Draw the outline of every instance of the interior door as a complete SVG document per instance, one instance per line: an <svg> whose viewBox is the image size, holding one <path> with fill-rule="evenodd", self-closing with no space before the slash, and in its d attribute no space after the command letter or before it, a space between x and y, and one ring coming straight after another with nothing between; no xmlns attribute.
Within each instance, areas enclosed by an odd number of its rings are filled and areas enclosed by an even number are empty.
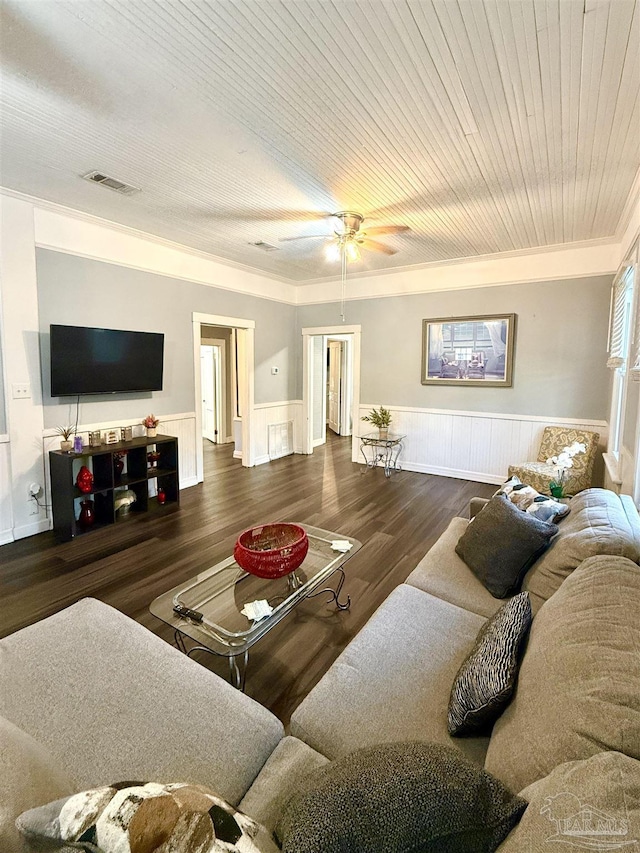
<svg viewBox="0 0 640 853"><path fill-rule="evenodd" d="M328 347L329 353L328 386L328 427L335 433L340 434L342 370L342 364L343 360L342 355L343 343L339 341L329 341Z"/></svg>
<svg viewBox="0 0 640 853"><path fill-rule="evenodd" d="M214 348L210 346L201 346L201 377L202 399L202 430L203 437L215 443L217 439L216 433L215 400L216 396L215 381L214 356Z"/></svg>

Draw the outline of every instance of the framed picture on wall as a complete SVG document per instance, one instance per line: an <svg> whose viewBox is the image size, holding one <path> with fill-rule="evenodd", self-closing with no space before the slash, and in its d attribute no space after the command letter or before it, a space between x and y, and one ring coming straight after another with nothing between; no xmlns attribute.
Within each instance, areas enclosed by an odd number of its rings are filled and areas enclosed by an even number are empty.
<svg viewBox="0 0 640 853"><path fill-rule="evenodd" d="M460 385L494 387L511 387L512 381L516 314L505 314L450 318L423 319L422 369L421 384L438 385Z"/></svg>

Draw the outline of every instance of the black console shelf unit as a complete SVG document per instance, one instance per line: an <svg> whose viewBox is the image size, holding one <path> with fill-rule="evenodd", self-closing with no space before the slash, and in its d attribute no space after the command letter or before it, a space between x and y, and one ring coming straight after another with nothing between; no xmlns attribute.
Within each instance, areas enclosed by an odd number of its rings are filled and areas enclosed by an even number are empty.
<svg viewBox="0 0 640 853"><path fill-rule="evenodd" d="M158 435L153 437L134 438L130 441L84 448L81 453L52 450L49 455L54 532L60 541L66 541L109 525L118 524L144 513L169 511L179 505L178 440L173 436ZM81 492L76 485L77 474L84 464L92 471L94 479L92 490L88 493ZM135 493L136 499L127 515L115 508L118 491L129 489ZM86 527L78 523L81 500L92 499L95 519L94 523ZM149 493L149 480L157 480L157 489L163 488L167 502L162 506ZM125 467L121 475L117 473L113 462L124 453ZM147 456L151 451L157 451L159 457L155 466L150 465Z"/></svg>

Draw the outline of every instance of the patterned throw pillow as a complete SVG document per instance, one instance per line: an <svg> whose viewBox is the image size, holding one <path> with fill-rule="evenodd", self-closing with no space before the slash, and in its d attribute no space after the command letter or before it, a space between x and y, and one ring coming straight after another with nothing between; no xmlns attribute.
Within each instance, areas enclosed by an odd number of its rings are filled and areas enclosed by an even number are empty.
<svg viewBox="0 0 640 853"><path fill-rule="evenodd" d="M528 592L522 592L511 599L496 612L481 629L471 652L461 666L454 680L450 697L448 712L448 731L454 736L477 735L490 728L509 703L516 684L523 643L533 620Z"/></svg>
<svg viewBox="0 0 640 853"><path fill-rule="evenodd" d="M499 781L452 747L437 743L406 742L385 744L357 750L334 761L300 781L298 789L285 807L276 829L284 853L446 853L490 853L496 849L517 822L526 807L526 801L514 795Z"/></svg>
<svg viewBox="0 0 640 853"><path fill-rule="evenodd" d="M557 522L570 513L570 506L559 502L550 496L541 494L533 487L522 483L518 477L514 475L502 485L498 493L507 495L512 503L520 509L534 516L540 520L548 522Z"/></svg>
<svg viewBox="0 0 640 853"><path fill-rule="evenodd" d="M182 783L165 784L153 783L124 782L82 792L23 813L16 822L17 827L27 838L45 845L47 849L67 850L71 847L89 853L209 853L223 853L233 851L240 853L277 853L277 848L260 825L236 810L204 786Z"/></svg>

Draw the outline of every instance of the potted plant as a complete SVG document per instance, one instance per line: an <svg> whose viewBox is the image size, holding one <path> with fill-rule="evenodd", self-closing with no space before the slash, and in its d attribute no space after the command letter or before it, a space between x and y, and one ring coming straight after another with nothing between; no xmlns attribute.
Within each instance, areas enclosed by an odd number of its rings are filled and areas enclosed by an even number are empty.
<svg viewBox="0 0 640 853"><path fill-rule="evenodd" d="M58 426L55 430L57 434L61 436L60 449L64 452L70 452L73 446L70 438L74 431L74 427L70 425L66 426Z"/></svg>
<svg viewBox="0 0 640 853"><path fill-rule="evenodd" d="M557 477L549 483L550 494L555 498L560 499L567 496L564 493L564 487L567 471L574 465L573 458L577 455L586 452L586 444L575 441L571 445L564 447L562 451L556 456L551 457L547 459L547 464L556 466L557 470Z"/></svg>
<svg viewBox="0 0 640 853"><path fill-rule="evenodd" d="M388 432L391 421L391 412L382 406L378 409L372 409L369 414L362 417L361 420L371 423L378 428L380 437L384 439L388 437Z"/></svg>
<svg viewBox="0 0 640 853"><path fill-rule="evenodd" d="M155 437L157 433L157 428L159 423L159 419L154 416L154 414L150 414L143 419L142 424L145 426L147 435L149 437Z"/></svg>

